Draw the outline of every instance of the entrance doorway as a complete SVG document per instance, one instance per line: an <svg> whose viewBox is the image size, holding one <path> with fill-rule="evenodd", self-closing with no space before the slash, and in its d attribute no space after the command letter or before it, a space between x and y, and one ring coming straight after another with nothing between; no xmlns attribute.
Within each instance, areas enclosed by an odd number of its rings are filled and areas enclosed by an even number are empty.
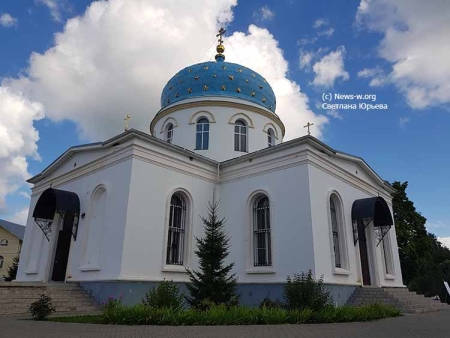
<svg viewBox="0 0 450 338"><path fill-rule="evenodd" d="M357 222L358 235L361 266L363 285L371 285L371 279L370 272L368 255L367 240L363 219L358 219Z"/></svg>
<svg viewBox="0 0 450 338"><path fill-rule="evenodd" d="M68 259L71 241L72 231L72 227L74 219L74 214L68 214L64 219L62 228L59 231L56 249L51 277L51 281L65 281L65 277L67 268Z"/></svg>

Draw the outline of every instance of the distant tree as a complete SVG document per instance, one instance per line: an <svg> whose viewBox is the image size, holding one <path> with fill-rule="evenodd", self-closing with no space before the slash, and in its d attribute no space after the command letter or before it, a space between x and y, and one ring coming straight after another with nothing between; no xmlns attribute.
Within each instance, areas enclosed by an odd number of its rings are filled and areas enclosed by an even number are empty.
<svg viewBox="0 0 450 338"><path fill-rule="evenodd" d="M410 201L406 193L408 182L401 183L397 181L391 185L397 190L393 195L393 208L402 272L404 283L414 290L429 296L440 295L441 297L445 296L445 289L443 285L443 279L450 280L450 250L442 245L437 239L435 235L427 232L426 227L426 218L417 211L412 201Z"/></svg>
<svg viewBox="0 0 450 338"><path fill-rule="evenodd" d="M237 305L238 301L235 291L237 280L235 274L229 275L235 263L225 264L225 260L229 253L229 238L224 226L224 219L218 219L218 202L209 203L207 218L201 217L204 224L205 238L196 238L197 246L195 253L199 258L199 271L187 270L191 283L186 285L191 295L185 298L191 307L200 309L213 305L225 304L229 306L233 305Z"/></svg>
<svg viewBox="0 0 450 338"><path fill-rule="evenodd" d="M7 274L8 275L3 275L5 281L11 281L16 279L17 272L18 270L19 260L19 256L15 256L13 260L13 264L12 265L8 267Z"/></svg>

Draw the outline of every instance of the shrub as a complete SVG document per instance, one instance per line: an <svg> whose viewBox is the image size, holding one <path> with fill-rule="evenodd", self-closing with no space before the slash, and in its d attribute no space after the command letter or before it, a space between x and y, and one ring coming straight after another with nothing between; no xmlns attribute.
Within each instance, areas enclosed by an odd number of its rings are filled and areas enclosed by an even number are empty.
<svg viewBox="0 0 450 338"><path fill-rule="evenodd" d="M283 304L278 300L273 300L268 297L265 297L261 303L260 302L259 308L264 309L262 308L271 309L278 308L282 308Z"/></svg>
<svg viewBox="0 0 450 338"><path fill-rule="evenodd" d="M147 293L142 301L143 305L159 309L166 308L174 310L178 310L182 308L184 303L184 295L180 291L178 285L172 281L163 280L158 286L153 288Z"/></svg>
<svg viewBox="0 0 450 338"><path fill-rule="evenodd" d="M345 322L364 321L373 320L396 316L400 314L395 308L376 304L357 308L345 306L335 308L330 306L317 311L307 308L299 310L285 310L281 308L266 308L228 307L224 305L214 306L201 312L195 309L189 309L180 311L167 308L153 308L140 304L129 307L118 303L103 312L102 320L94 316L91 320L96 323L101 322L110 324L131 325L167 325L176 326L183 325L187 326L192 325L263 325L317 323ZM73 319L86 323L90 318L77 319Z"/></svg>
<svg viewBox="0 0 450 338"><path fill-rule="evenodd" d="M317 280L313 278L311 269L306 273L302 272L299 274L295 274L293 280L288 275L286 285L284 286L283 297L285 302L284 306L288 309L297 309L299 310L307 308L314 310L319 310L332 305L332 298L329 291L323 284L323 276Z"/></svg>
<svg viewBox="0 0 450 338"><path fill-rule="evenodd" d="M3 275L5 281L9 282L15 280L17 274L19 262L19 256L15 256L13 259L13 263L12 265L8 267L7 274L8 275Z"/></svg>
<svg viewBox="0 0 450 338"><path fill-rule="evenodd" d="M29 311L34 319L34 320L38 320L42 321L47 319L47 318L51 313L55 311L55 309L52 304L51 301L51 297L47 296L44 294L42 294L39 299L31 304L29 308Z"/></svg>

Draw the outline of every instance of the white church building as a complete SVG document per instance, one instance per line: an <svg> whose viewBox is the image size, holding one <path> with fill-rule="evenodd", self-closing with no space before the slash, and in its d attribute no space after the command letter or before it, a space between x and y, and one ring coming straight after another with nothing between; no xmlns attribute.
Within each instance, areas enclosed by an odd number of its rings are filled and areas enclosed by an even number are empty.
<svg viewBox="0 0 450 338"><path fill-rule="evenodd" d="M71 147L39 174L29 179L33 189L17 280L35 282L77 282L101 301L110 296L122 296L125 303L138 303L151 286L164 279L185 283L188 279L185 268L197 269L198 263L195 251L195 237L203 237L203 224L200 216L207 216L209 203L214 197L220 201L220 216L226 218L226 228L231 239L229 260L235 263L233 271L238 276L238 290L243 304L256 305L265 297L281 298L282 287L288 275L311 270L316 278L323 277L337 304L344 304L357 286L403 287L396 235L392 214L392 187L375 173L362 158L338 151L309 135L283 143L285 126L276 113L276 98L269 83L259 74L244 66L225 61L224 48L219 40L216 61L192 65L180 71L168 81L161 95L161 108L150 123L150 134L132 129L103 142Z"/></svg>

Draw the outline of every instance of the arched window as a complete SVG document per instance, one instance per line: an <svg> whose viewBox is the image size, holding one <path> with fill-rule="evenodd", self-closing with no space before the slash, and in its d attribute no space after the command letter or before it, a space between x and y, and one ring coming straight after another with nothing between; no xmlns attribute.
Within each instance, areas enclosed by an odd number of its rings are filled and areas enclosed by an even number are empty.
<svg viewBox="0 0 450 338"><path fill-rule="evenodd" d="M176 192L171 198L170 207L169 221L168 234L167 247L166 260L166 264L179 265L183 265L184 251L185 238L186 224L186 202L183 196L182 196Z"/></svg>
<svg viewBox="0 0 450 338"><path fill-rule="evenodd" d="M235 151L246 152L248 151L247 144L247 140L248 128L246 122L240 119L235 122L235 132L234 145Z"/></svg>
<svg viewBox="0 0 450 338"><path fill-rule="evenodd" d="M2 256L0 256L0 269L2 269L4 260L4 257Z"/></svg>
<svg viewBox="0 0 450 338"><path fill-rule="evenodd" d="M174 127L172 123L169 123L166 128L166 134L165 132L166 141L171 144L172 144L173 138L173 129Z"/></svg>
<svg viewBox="0 0 450 338"><path fill-rule="evenodd" d="M330 205L331 223L332 227L333 245L334 255L335 267L341 268L341 256L339 238L339 231L338 218L337 214L336 205L333 197L334 196L330 197Z"/></svg>
<svg viewBox="0 0 450 338"><path fill-rule="evenodd" d="M196 149L199 150L204 150L208 149L209 145L209 120L206 118L202 117L197 121L196 134Z"/></svg>
<svg viewBox="0 0 450 338"><path fill-rule="evenodd" d="M0 246L8 246L8 240L6 239L4 239L0 241Z"/></svg>
<svg viewBox="0 0 450 338"><path fill-rule="evenodd" d="M253 205L253 240L254 262L254 266L272 266L271 251L271 236L270 213L270 206L268 197L264 195L256 199Z"/></svg>
<svg viewBox="0 0 450 338"><path fill-rule="evenodd" d="M271 147L275 145L275 136L274 132L272 128L269 128L267 132L268 136L268 147Z"/></svg>

